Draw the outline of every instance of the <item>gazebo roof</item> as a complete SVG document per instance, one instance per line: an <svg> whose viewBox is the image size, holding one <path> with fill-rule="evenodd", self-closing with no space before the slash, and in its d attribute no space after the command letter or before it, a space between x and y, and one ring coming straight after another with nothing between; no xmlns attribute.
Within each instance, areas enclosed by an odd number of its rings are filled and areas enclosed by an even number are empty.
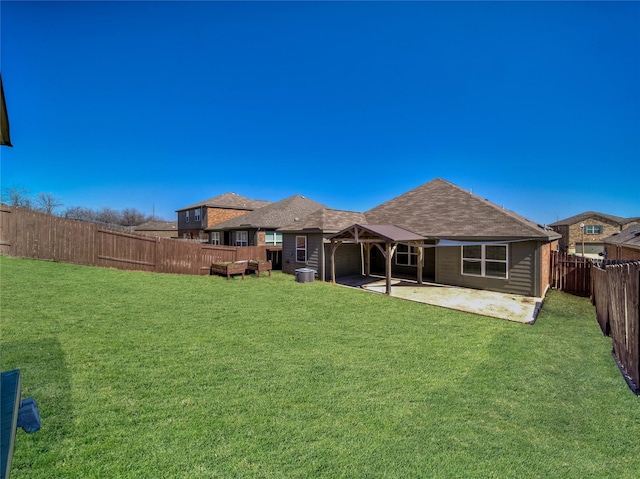
<svg viewBox="0 0 640 479"><path fill-rule="evenodd" d="M394 225L382 224L383 225L355 224L329 237L332 240L341 240L342 242L371 243L390 242L395 243L400 242L423 241L427 238Z"/></svg>

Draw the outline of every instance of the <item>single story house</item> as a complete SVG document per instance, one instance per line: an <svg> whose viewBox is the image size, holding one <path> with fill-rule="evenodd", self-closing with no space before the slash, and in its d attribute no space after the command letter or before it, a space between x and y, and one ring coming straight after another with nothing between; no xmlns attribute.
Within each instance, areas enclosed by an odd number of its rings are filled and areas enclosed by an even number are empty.
<svg viewBox="0 0 640 479"><path fill-rule="evenodd" d="M552 223L548 226L561 235L560 246L560 251L568 253L599 258L604 251L604 239L628 227L640 222L640 217L626 218L592 211L588 211Z"/></svg>
<svg viewBox="0 0 640 479"><path fill-rule="evenodd" d="M270 204L271 202L259 200L255 200L230 192L187 206L176 211L178 215L178 237L184 239L198 239L205 242L206 236L205 229L225 221L245 214Z"/></svg>
<svg viewBox="0 0 640 479"><path fill-rule="evenodd" d="M605 251L604 258L611 260L636 261L640 261L640 224L635 224L628 227L623 230L608 237L603 240Z"/></svg>
<svg viewBox="0 0 640 479"><path fill-rule="evenodd" d="M165 221L148 221L135 227L134 232L147 236L170 238L178 238L178 229L176 221L169 222Z"/></svg>
<svg viewBox="0 0 640 479"><path fill-rule="evenodd" d="M513 212L505 209L444 180L437 178L363 213L323 210L279 229L283 234L283 271L290 273L301 267L316 269L319 278L329 281L337 277L355 274L375 273L412 278L444 284L538 297L543 296L549 286L550 254L556 247L560 235Z"/></svg>

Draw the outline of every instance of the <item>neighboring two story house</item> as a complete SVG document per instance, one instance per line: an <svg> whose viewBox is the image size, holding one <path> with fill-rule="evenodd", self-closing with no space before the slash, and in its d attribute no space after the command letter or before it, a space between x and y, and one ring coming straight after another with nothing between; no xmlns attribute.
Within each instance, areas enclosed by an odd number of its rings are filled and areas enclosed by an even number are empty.
<svg viewBox="0 0 640 479"><path fill-rule="evenodd" d="M282 246L282 233L276 230L284 225L295 221L326 206L300 195L295 195L245 214L214 225L206 228L209 238L209 243L222 245L239 246Z"/></svg>
<svg viewBox="0 0 640 479"><path fill-rule="evenodd" d="M178 237L182 239L197 239L206 243L208 236L205 230L208 228L219 223L241 216L270 204L272 202L250 199L234 193L229 192L191 205L177 210L178 218Z"/></svg>
<svg viewBox="0 0 640 479"><path fill-rule="evenodd" d="M588 211L556 222L549 225L553 230L562 235L560 242L560 251L573 254L596 258L601 257L605 250L604 239L621 231L625 228L640 223L640 217L630 218L624 218L592 211Z"/></svg>

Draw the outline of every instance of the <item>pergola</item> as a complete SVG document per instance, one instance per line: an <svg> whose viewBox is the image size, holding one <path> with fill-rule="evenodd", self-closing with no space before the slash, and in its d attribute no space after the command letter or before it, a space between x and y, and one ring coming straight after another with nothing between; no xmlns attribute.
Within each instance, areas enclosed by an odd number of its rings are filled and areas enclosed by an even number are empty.
<svg viewBox="0 0 640 479"><path fill-rule="evenodd" d="M377 247L385 258L386 288L386 294L391 295L391 279L392 259L396 251L398 244L418 245L422 246L427 238L404 229L393 225L365 225L355 224L329 237L331 244L331 282L336 283L335 272L335 252L341 244L362 244L365 252L365 275L370 277L370 253L373 246ZM419 246L418 251L417 274L418 283L422 284L422 263L423 249Z"/></svg>

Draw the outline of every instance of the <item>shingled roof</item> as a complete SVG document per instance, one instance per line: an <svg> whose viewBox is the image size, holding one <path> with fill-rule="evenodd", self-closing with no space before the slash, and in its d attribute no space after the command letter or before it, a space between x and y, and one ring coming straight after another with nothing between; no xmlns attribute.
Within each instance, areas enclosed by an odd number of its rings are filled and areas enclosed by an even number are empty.
<svg viewBox="0 0 640 479"><path fill-rule="evenodd" d="M623 226L630 222L639 220L636 218L625 218L593 211L587 211L583 213L551 223L549 226L567 226L582 222L591 218L599 218L619 226Z"/></svg>
<svg viewBox="0 0 640 479"><path fill-rule="evenodd" d="M503 208L440 178L437 178L365 212L367 222L371 224L388 224L397 226L428 238L494 238L498 239L517 238L532 238L546 240L559 238L558 234L544 228L509 210Z"/></svg>
<svg viewBox="0 0 640 479"><path fill-rule="evenodd" d="M215 225L207 229L207 231L230 229L236 229L241 227L256 228L271 228L275 229L287 224L293 223L296 218L302 218L313 212L326 207L324 205L309 199L301 195L295 195L283 200L268 205L256 210L243 215Z"/></svg>
<svg viewBox="0 0 640 479"><path fill-rule="evenodd" d="M191 205L175 211L177 212L200 207L212 207L228 209L255 210L271 204L269 201L255 200L230 192L228 192L223 194Z"/></svg>
<svg viewBox="0 0 640 479"><path fill-rule="evenodd" d="M628 227L623 230L608 237L602 241L606 244L612 244L624 246L629 247L635 249L640 249L640 225L636 224Z"/></svg>
<svg viewBox="0 0 640 479"><path fill-rule="evenodd" d="M304 217L299 217L298 221L293 222L280 228L279 231L293 232L314 231L329 233L335 233L357 223L366 223L366 219L363 213L325 208L323 208L312 213Z"/></svg>

